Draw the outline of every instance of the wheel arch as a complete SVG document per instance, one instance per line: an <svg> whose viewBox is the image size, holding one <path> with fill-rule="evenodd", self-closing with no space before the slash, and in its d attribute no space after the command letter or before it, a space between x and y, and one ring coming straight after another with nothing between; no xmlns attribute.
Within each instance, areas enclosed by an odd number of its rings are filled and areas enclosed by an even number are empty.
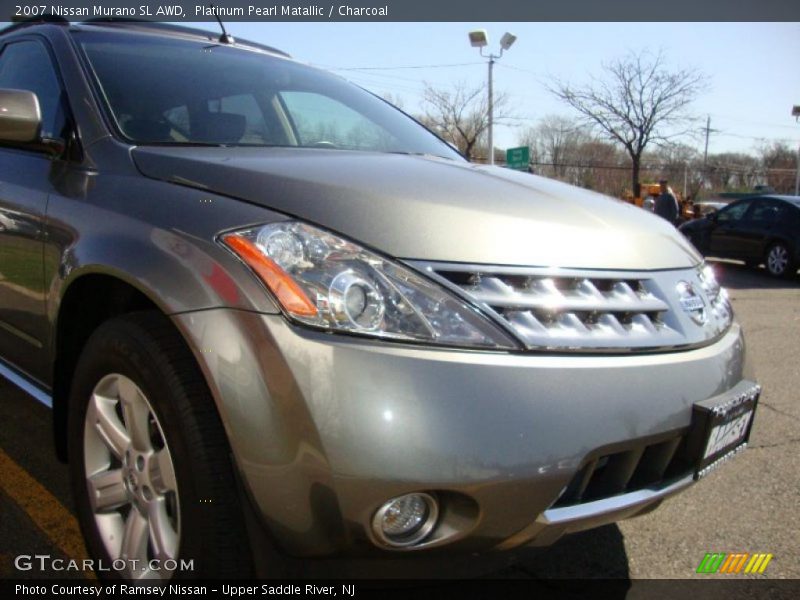
<svg viewBox="0 0 800 600"><path fill-rule="evenodd" d="M795 251L794 245L791 240L783 235L778 234L774 234L767 238L764 245L764 254L766 254L773 245L777 243L781 243L786 246L788 250L792 253Z"/></svg>
<svg viewBox="0 0 800 600"><path fill-rule="evenodd" d="M53 429L56 454L62 462L67 462L67 432L68 398L74 370L81 352L92 333L103 323L112 318L131 312L153 310L165 315L167 311L152 292L124 275L108 269L92 269L86 268L65 283L64 290L54 311L51 351L53 359L52 388Z"/></svg>

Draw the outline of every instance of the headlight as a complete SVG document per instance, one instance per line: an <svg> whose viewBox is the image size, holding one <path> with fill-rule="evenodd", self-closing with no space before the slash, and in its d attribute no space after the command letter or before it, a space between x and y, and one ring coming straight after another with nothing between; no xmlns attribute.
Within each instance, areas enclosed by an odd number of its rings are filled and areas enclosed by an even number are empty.
<svg viewBox="0 0 800 600"><path fill-rule="evenodd" d="M733 309L729 299L727 290L720 285L716 277L715 271L711 265L705 265L699 270L698 277L700 282L709 300L712 314L719 321L721 329L727 329L733 321Z"/></svg>
<svg viewBox="0 0 800 600"><path fill-rule="evenodd" d="M283 222L226 234L221 237L223 243L245 262L267 286L288 316L303 324L324 329L399 340L432 342L438 344L503 349L513 349L518 347L510 338L479 312L436 284L410 270L323 230L300 222Z"/></svg>
<svg viewBox="0 0 800 600"><path fill-rule="evenodd" d="M712 266L705 264L699 271L698 276L702 286L712 304L716 302L720 293L724 291L719 284L714 270Z"/></svg>

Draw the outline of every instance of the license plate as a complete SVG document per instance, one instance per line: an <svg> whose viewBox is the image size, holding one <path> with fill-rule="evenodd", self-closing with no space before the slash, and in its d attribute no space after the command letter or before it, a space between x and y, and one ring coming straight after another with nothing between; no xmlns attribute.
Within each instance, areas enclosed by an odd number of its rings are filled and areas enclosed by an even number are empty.
<svg viewBox="0 0 800 600"><path fill-rule="evenodd" d="M728 393L695 404L693 408L693 419L688 441L690 452L695 464L695 477L699 478L706 474L714 464L734 453L748 441L760 392L760 386L751 382L743 382Z"/></svg>

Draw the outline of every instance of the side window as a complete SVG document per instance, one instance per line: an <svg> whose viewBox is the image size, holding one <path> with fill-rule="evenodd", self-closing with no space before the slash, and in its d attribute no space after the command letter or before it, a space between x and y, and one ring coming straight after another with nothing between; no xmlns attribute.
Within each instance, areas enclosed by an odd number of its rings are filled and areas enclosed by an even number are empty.
<svg viewBox="0 0 800 600"><path fill-rule="evenodd" d="M251 94L244 94L240 95L229 96L214 100L209 100L208 105L209 113L227 113L244 117L244 132L239 141L244 144L249 143L262 144L269 143L270 139L267 130L264 116L255 97Z"/></svg>
<svg viewBox="0 0 800 600"><path fill-rule="evenodd" d="M54 138L64 137L65 120L63 92L50 57L46 49L41 43L34 41L21 41L8 44L0 55L0 88L25 90L33 92L37 95L42 115L42 136Z"/></svg>
<svg viewBox="0 0 800 600"><path fill-rule="evenodd" d="M398 143L393 136L361 114L332 98L315 93L296 91L281 91L280 96L294 124L299 144L303 146L330 145L345 149L389 151Z"/></svg>
<svg viewBox="0 0 800 600"><path fill-rule="evenodd" d="M173 132L172 137L178 141L187 141L190 137L190 118L187 106L184 105L171 108L163 112L163 116L165 120L169 125Z"/></svg>
<svg viewBox="0 0 800 600"><path fill-rule="evenodd" d="M781 207L777 202L771 201L764 201L762 202L754 202L752 208L748 214L748 219L754 221L761 223L773 223L778 221L781 215Z"/></svg>
<svg viewBox="0 0 800 600"><path fill-rule="evenodd" d="M722 223L737 222L741 220L750 206L752 202L748 200L749 201L741 201L734 204L719 211L717 220Z"/></svg>

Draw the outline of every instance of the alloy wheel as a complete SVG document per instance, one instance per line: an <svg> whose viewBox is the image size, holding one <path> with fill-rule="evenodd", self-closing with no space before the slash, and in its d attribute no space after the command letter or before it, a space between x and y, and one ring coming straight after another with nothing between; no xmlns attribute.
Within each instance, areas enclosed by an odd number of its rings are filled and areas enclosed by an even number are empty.
<svg viewBox="0 0 800 600"><path fill-rule="evenodd" d="M784 274L789 262L789 254L787 249L781 245L775 245L770 250L767 257L767 266L770 273L778 276Z"/></svg>
<svg viewBox="0 0 800 600"><path fill-rule="evenodd" d="M112 561L125 560L122 576L132 579L162 578L169 575L169 571L150 568L158 561L162 569L165 561L177 558L180 538L179 497L174 465L164 433L151 404L140 388L127 376L110 373L97 383L90 398L84 426L84 463L89 499L97 530Z"/></svg>

